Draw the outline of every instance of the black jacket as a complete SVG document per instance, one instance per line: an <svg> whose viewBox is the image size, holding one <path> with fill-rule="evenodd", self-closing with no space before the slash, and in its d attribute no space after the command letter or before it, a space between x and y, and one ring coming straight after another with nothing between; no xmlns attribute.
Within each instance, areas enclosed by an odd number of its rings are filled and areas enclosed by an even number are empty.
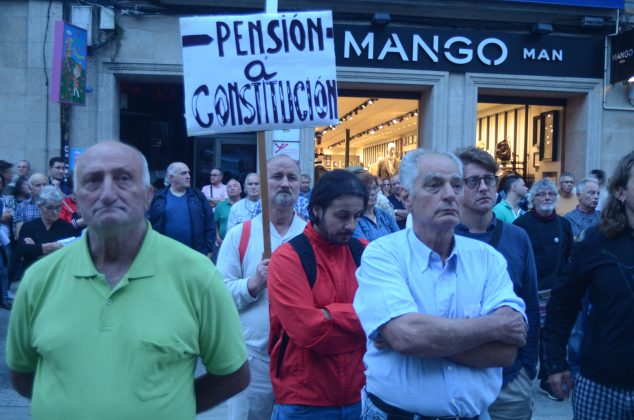
<svg viewBox="0 0 634 420"><path fill-rule="evenodd" d="M192 236L191 241L193 249L201 253L206 255L213 252L216 235L214 219L211 207L202 193L194 188L188 187L186 193L188 206L190 215ZM157 192L154 197L147 215L148 219L152 225L153 229L163 234L165 226L165 211L169 187Z"/></svg>
<svg viewBox="0 0 634 420"><path fill-rule="evenodd" d="M566 347L569 335L581 306L581 301L589 287L591 310L586 325L581 347L581 373L586 377L601 384L634 390L634 230L630 229L611 239L606 238L594 227L587 230L574 246L570 262L557 286L553 288L547 311L544 334L546 364L548 372L556 373L569 369L566 360Z"/></svg>

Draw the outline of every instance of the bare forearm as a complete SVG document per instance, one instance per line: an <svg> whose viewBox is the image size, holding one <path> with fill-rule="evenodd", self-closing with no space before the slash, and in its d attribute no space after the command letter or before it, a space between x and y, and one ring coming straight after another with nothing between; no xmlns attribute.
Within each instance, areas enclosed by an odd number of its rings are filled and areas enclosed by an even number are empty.
<svg viewBox="0 0 634 420"><path fill-rule="evenodd" d="M469 350L494 340L494 329L488 317L465 319L449 319L420 314L408 314L395 319L385 326L381 333L395 350L405 354L431 358L452 356Z"/></svg>
<svg viewBox="0 0 634 420"><path fill-rule="evenodd" d="M516 358L517 352L517 347L499 342L491 342L461 353L455 354L447 358L447 359L460 364L475 368L507 367L513 364Z"/></svg>
<svg viewBox="0 0 634 420"><path fill-rule="evenodd" d="M526 325L521 314L508 307L501 307L488 316L464 319L451 319L414 313L406 314L390 321L381 329L380 333L396 351L406 354L422 357L447 357L462 353L488 343L499 341L517 347L524 346L526 338Z"/></svg>
<svg viewBox="0 0 634 420"><path fill-rule="evenodd" d="M225 376L219 376L208 374L203 375L195 379L194 387L196 402L196 412L201 413L215 406L243 390L248 386L250 379L250 373L247 361L235 372Z"/></svg>

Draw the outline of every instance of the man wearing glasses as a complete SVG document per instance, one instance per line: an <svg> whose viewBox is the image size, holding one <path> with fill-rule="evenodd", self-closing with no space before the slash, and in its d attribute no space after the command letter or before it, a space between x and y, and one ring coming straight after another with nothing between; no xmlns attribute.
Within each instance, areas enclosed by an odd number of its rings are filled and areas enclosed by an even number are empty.
<svg viewBox="0 0 634 420"><path fill-rule="evenodd" d="M503 255L507 263L507 270L512 281L514 291L525 303L528 322L528 332L525 346L518 349L517 356L513 364L503 369L503 386L497 398L488 410L491 419L530 419L532 415L532 381L535 377L538 351L539 311L537 296L536 269L532 248L527 234L520 228L497 219L492 210L495 203L498 165L492 156L483 150L472 147L459 151L458 155L464 166L464 178L465 184L461 223L455 227L456 234L485 242L492 246Z"/></svg>
<svg viewBox="0 0 634 420"><path fill-rule="evenodd" d="M204 194L212 208L214 210L218 203L226 199L227 199L227 194L226 185L222 183L223 174L219 169L215 168L210 171L210 185L205 185L202 189L202 193Z"/></svg>
<svg viewBox="0 0 634 420"><path fill-rule="evenodd" d="M514 224L524 229L527 233L531 242L537 268L538 298L540 309L540 322L543 327L547 303L550 296L550 290L555 284L568 261L573 243L573 236L571 224L568 220L556 214L555 210L559 196L554 183L546 178L534 183L528 193L528 203L529 211L517 219ZM563 401L553 393L550 385L547 381L548 375L544 367L543 347L540 343L539 359L540 366L538 377L540 381L540 389L551 399L558 401Z"/></svg>
<svg viewBox="0 0 634 420"><path fill-rule="evenodd" d="M575 209L579 203L578 197L574 192L575 182L575 178L573 174L569 172L563 172L559 179L559 199L557 203L556 210L557 214L563 216Z"/></svg>

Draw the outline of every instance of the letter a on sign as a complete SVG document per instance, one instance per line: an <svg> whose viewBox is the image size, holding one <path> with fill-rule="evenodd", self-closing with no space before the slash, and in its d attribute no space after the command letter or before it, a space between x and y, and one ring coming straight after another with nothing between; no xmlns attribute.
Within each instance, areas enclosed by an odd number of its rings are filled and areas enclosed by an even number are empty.
<svg viewBox="0 0 634 420"><path fill-rule="evenodd" d="M188 135L257 131L321 126L338 124L336 71L332 14L328 11L279 14L266 14L231 16L185 17L180 19L183 54L185 101L185 115Z"/></svg>

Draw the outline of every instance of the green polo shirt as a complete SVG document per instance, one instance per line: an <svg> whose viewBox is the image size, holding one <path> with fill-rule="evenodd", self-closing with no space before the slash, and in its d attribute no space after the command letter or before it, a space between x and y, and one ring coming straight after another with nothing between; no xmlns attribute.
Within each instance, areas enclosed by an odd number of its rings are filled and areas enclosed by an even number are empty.
<svg viewBox="0 0 634 420"><path fill-rule="evenodd" d="M522 214L522 209L518 210L518 215L516 216L513 211L511 206L504 198L498 204L494 206L492 210L495 214L496 218L505 222L512 224L517 217Z"/></svg>
<svg viewBox="0 0 634 420"><path fill-rule="evenodd" d="M86 237L40 260L27 271L18 291L11 315L7 343L7 363L11 370L24 373L35 372L32 412L33 419L150 420L195 419L193 374L198 354L210 374L227 375L236 371L246 361L246 352L237 310L224 286L222 277L206 257L152 230L148 223L148 231L135 261L116 287L111 290L102 274L97 272L90 256Z"/></svg>
<svg viewBox="0 0 634 420"><path fill-rule="evenodd" d="M232 203L227 199L219 203L218 203L214 212L214 219L221 239L225 239L224 238L226 234L228 219Z"/></svg>

